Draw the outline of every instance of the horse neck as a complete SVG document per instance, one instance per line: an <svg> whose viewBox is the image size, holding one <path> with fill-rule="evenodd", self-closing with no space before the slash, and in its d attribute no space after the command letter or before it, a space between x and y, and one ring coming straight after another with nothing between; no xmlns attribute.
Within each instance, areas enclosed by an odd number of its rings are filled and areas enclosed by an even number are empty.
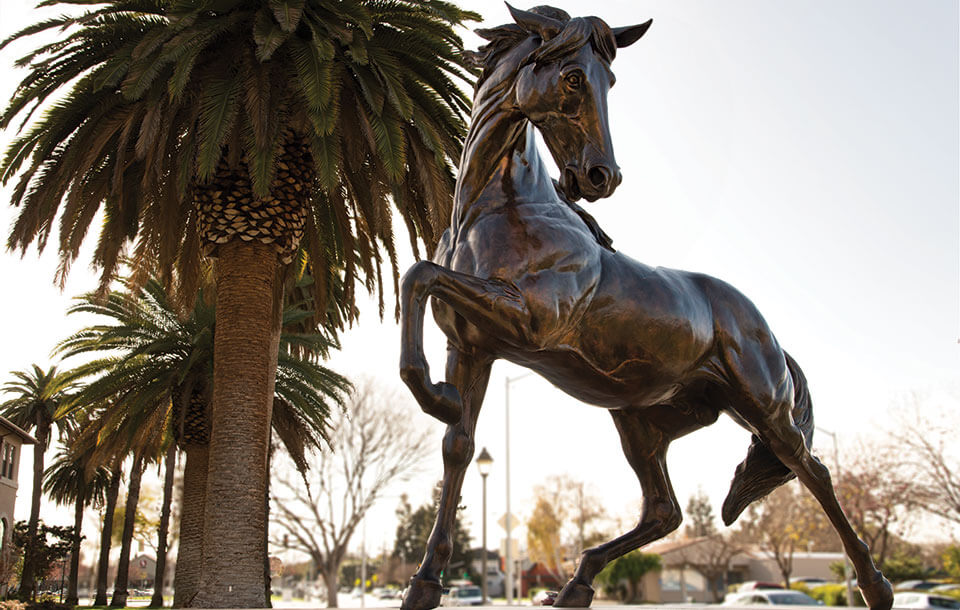
<svg viewBox="0 0 960 610"><path fill-rule="evenodd" d="M509 205L538 201L552 201L558 199L551 179L537 150L533 126L526 117L509 103L511 88L504 92L503 87L483 87L475 102L471 125L466 138L455 192L452 224L455 229L469 223L479 215Z"/></svg>

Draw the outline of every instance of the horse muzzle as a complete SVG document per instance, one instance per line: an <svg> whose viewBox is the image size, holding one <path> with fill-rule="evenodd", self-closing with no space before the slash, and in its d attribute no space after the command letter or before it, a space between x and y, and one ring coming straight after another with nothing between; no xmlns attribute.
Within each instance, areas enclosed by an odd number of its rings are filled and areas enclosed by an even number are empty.
<svg viewBox="0 0 960 610"><path fill-rule="evenodd" d="M617 165L611 166L598 164L590 166L585 172L574 166L568 166L564 169L561 179L561 187L566 197L572 202L584 198L591 202L611 196L623 178Z"/></svg>

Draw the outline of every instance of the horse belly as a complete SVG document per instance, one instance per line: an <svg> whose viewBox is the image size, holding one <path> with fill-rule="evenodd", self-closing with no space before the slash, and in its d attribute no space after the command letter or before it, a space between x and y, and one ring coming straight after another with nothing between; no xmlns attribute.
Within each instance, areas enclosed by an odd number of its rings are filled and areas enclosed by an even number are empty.
<svg viewBox="0 0 960 610"><path fill-rule="evenodd" d="M654 366L639 366L631 369L628 375L616 376L599 368L578 351L570 349L556 351L532 353L507 351L502 354L505 359L535 371L570 396L587 404L609 409L651 406L668 402L682 387L674 376Z"/></svg>

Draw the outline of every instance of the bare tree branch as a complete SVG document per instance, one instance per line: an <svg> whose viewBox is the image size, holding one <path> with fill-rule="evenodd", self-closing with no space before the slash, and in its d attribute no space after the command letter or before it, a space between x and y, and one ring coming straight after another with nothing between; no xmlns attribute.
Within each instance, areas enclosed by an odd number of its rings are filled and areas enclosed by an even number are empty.
<svg viewBox="0 0 960 610"><path fill-rule="evenodd" d="M957 448L956 431L960 426L956 406L940 405L935 403L941 399L915 394L905 401L900 427L892 436L892 441L906 449L901 458L913 468L921 505L928 512L956 524L960 524L960 481L957 474L960 470L960 452ZM932 417L928 414L935 408L937 414ZM921 408L928 413L923 415Z"/></svg>
<svg viewBox="0 0 960 610"><path fill-rule="evenodd" d="M308 553L322 570L328 591L328 607L336 607L337 574L351 538L367 512L393 484L406 480L416 473L431 449L430 436L426 430L418 429L410 422L418 420L400 415L407 406L400 404L395 396L376 389L368 382L358 384L347 412L333 415L330 449L310 456L312 479L309 485L292 474L280 478L271 502L277 509L270 514L285 536L289 547Z"/></svg>

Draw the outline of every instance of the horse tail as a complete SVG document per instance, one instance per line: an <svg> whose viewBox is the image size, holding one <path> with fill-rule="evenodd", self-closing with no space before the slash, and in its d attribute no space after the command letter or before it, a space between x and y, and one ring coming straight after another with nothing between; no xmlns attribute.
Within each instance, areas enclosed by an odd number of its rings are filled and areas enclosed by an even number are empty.
<svg viewBox="0 0 960 610"><path fill-rule="evenodd" d="M727 496L723 504L721 515L726 526L732 524L749 504L764 497L778 487L796 476L767 446L758 436L754 435L751 442L746 458L738 465ZM801 429L807 449L811 448L814 425L811 400L805 376L796 361L788 354L784 352L787 366L795 388L794 404L792 415L795 424Z"/></svg>

